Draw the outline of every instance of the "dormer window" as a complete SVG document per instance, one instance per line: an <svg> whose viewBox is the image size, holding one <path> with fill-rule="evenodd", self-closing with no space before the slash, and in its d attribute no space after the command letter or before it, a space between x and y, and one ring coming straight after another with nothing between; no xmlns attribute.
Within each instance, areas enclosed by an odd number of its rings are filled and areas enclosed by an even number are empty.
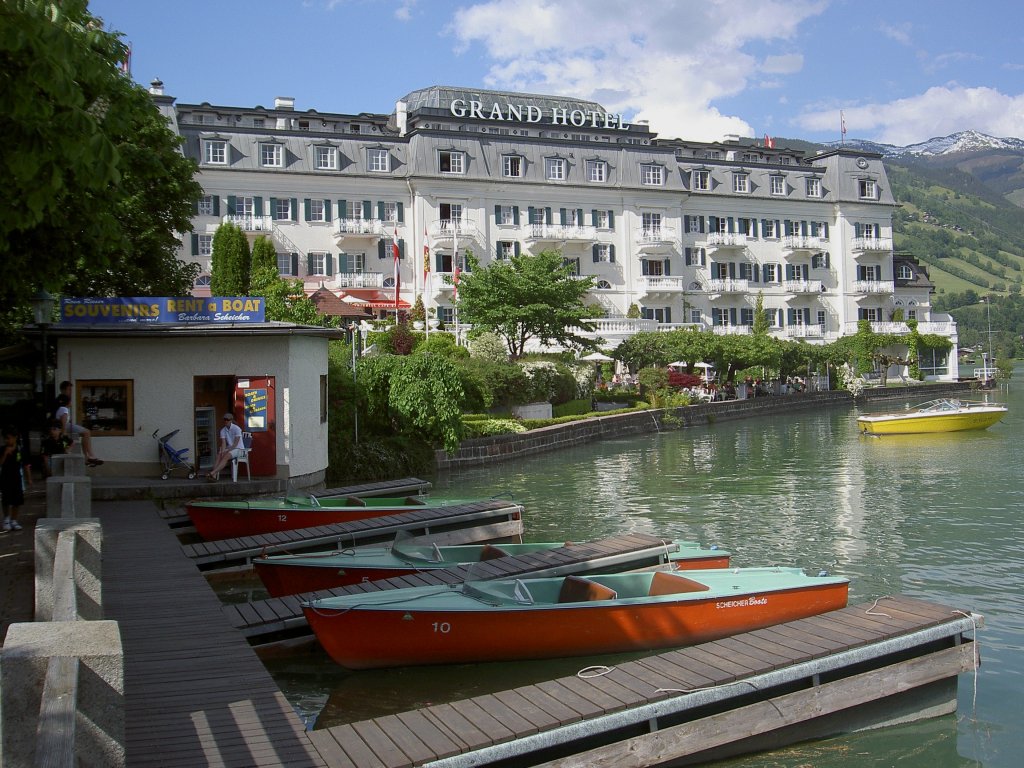
<svg viewBox="0 0 1024 768"><path fill-rule="evenodd" d="M566 161L562 158L545 158L545 175L548 180L559 181L565 180L566 176Z"/></svg>
<svg viewBox="0 0 1024 768"><path fill-rule="evenodd" d="M770 194L781 196L786 194L786 180L784 176L778 175L774 175L770 177Z"/></svg>
<svg viewBox="0 0 1024 768"><path fill-rule="evenodd" d="M903 264L898 266L896 275L897 279L909 281L915 277L912 269L907 265Z"/></svg>
<svg viewBox="0 0 1024 768"><path fill-rule="evenodd" d="M641 164L640 169L641 184L649 186L661 186L664 182L664 169L661 165L651 164Z"/></svg>
<svg viewBox="0 0 1024 768"><path fill-rule="evenodd" d="M372 172L382 172L386 173L390 171L390 158L387 149L367 149L368 170Z"/></svg>
<svg viewBox="0 0 1024 768"><path fill-rule="evenodd" d="M691 189L695 191L710 191L710 172L707 170L693 170L691 176Z"/></svg>
<svg viewBox="0 0 1024 768"><path fill-rule="evenodd" d="M441 173L450 174L465 174L465 153L459 151L443 150L439 152L439 169Z"/></svg>
<svg viewBox="0 0 1024 768"><path fill-rule="evenodd" d="M227 165L227 142L222 140L206 140L204 143L204 163L212 165Z"/></svg>
<svg viewBox="0 0 1024 768"><path fill-rule="evenodd" d="M858 182L859 199L872 200L877 200L877 186L875 181L871 179L860 179Z"/></svg>
<svg viewBox="0 0 1024 768"><path fill-rule="evenodd" d="M504 155L502 158L502 173L503 177L518 178L523 176L523 158L518 155Z"/></svg>
<svg viewBox="0 0 1024 768"><path fill-rule="evenodd" d="M283 146L275 143L264 143L260 145L260 161L262 166L267 167L283 167Z"/></svg>
<svg viewBox="0 0 1024 768"><path fill-rule="evenodd" d="M738 173L733 175L733 191L737 193L750 193L750 188L749 175L745 173Z"/></svg>
<svg viewBox="0 0 1024 768"><path fill-rule="evenodd" d="M314 148L315 156L315 168L318 170L338 170L338 151L336 147L330 146L318 146Z"/></svg>

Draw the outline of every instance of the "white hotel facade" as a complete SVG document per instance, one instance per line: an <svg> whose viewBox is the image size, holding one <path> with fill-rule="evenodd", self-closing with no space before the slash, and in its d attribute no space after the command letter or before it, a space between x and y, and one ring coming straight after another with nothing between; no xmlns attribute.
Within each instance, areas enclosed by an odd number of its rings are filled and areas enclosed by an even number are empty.
<svg viewBox="0 0 1024 768"><path fill-rule="evenodd" d="M393 114L333 114L296 110L292 99L276 98L273 108L178 104L154 81L153 98L185 141L184 152L198 163L204 193L180 257L202 265L196 295L207 293L212 235L223 221L234 221L252 236L269 235L277 250L282 275L301 279L309 292L322 287L383 312L394 307L392 240L400 246L400 304L410 306L419 294L444 322L454 319L452 274L468 248L482 265L519 253L558 249L578 274L595 278L589 302L605 308L596 333L612 346L637 331L696 326L719 333L750 333L759 294L775 336L823 343L855 332L858 320L867 318L880 332L910 332L901 318L916 318L921 332L945 335L954 342L950 353L920 360L928 378L956 379L956 326L948 315L931 312L928 274L915 260L893 255L892 214L895 204L880 156L841 148L814 155L732 139L713 143L660 138L644 124L628 124L596 103L565 98L436 86L400 98ZM641 320L626 319L632 304L640 310Z"/></svg>

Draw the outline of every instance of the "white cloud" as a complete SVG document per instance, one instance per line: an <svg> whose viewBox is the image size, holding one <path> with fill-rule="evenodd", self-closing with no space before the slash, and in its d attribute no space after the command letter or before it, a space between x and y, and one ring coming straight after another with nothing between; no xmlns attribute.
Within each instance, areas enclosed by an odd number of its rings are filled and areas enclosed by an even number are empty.
<svg viewBox="0 0 1024 768"><path fill-rule="evenodd" d="M716 139L731 133L750 135L751 127L738 116L721 114L713 102L738 94L761 79L762 73L780 75L799 71L804 61L799 54L768 54L761 64L745 47L754 42L763 47L793 39L801 22L824 11L826 0L678 0L674 2L647 2L635 12L625 12L621 0L491 0L457 10L447 30L456 39L458 51L479 44L495 62L484 79L489 88L567 95L597 100L607 109L650 122L652 129L666 137L683 136L696 139Z"/></svg>
<svg viewBox="0 0 1024 768"><path fill-rule="evenodd" d="M908 22L899 25L895 25L883 22L880 26L880 30L884 36L904 45L911 45L911 39L910 34L911 26Z"/></svg>
<svg viewBox="0 0 1024 768"><path fill-rule="evenodd" d="M931 87L922 94L889 102L843 107L848 136L869 139L902 146L963 130L967 127L998 137L1011 137L1020 133L1020 127L1024 122L1024 94L1008 95L987 87L966 88L957 85ZM840 106L802 114L795 121L801 128L813 131L837 131Z"/></svg>

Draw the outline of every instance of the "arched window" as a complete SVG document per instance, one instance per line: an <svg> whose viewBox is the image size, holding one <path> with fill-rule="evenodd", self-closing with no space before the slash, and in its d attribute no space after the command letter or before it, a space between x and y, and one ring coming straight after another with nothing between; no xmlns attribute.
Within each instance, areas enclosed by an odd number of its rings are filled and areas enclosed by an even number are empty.
<svg viewBox="0 0 1024 768"><path fill-rule="evenodd" d="M611 284L606 280L598 280L595 285L595 288L601 290L608 290L612 288Z"/></svg>
<svg viewBox="0 0 1024 768"><path fill-rule="evenodd" d="M207 275L200 275L195 279L194 284L195 287L209 287L211 284L211 276Z"/></svg>

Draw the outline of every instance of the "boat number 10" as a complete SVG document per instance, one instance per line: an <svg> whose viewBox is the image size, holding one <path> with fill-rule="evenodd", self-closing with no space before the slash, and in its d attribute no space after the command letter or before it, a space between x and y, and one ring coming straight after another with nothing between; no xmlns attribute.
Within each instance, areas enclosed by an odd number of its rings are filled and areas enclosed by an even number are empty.
<svg viewBox="0 0 1024 768"><path fill-rule="evenodd" d="M435 633L447 634L451 631L451 627L450 623L446 622L434 622L432 626Z"/></svg>

